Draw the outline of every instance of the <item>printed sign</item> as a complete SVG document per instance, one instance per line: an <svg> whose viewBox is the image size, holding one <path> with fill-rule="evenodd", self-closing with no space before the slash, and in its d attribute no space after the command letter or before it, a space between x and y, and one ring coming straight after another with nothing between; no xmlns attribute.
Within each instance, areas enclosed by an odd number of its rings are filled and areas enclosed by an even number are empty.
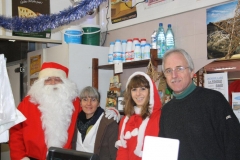
<svg viewBox="0 0 240 160"><path fill-rule="evenodd" d="M13 17L26 18L32 18L43 15L50 14L50 0L12 0L12 15ZM13 31L12 34L14 36L34 37L37 38L51 38L51 30L49 29L46 30L42 32L26 33L20 31L18 32Z"/></svg>
<svg viewBox="0 0 240 160"><path fill-rule="evenodd" d="M38 73L40 72L41 68L41 55L38 55L30 57L30 87L34 82L34 81L38 79Z"/></svg>
<svg viewBox="0 0 240 160"><path fill-rule="evenodd" d="M225 73L220 73L208 74L204 74L204 87L207 88L219 91L220 92L224 95L227 100L228 100L228 79L226 71Z"/></svg>
<svg viewBox="0 0 240 160"><path fill-rule="evenodd" d="M240 92L232 92L232 107L233 111L238 119L240 123Z"/></svg>

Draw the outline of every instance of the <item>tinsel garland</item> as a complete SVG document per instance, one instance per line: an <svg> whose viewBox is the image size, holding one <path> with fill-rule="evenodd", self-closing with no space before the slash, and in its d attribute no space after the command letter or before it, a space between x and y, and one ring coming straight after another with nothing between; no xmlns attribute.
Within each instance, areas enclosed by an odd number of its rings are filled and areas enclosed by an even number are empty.
<svg viewBox="0 0 240 160"><path fill-rule="evenodd" d="M98 7L102 2L107 1L105 0L82 0L79 4L74 7L69 7L69 8L59 12L58 14L45 15L41 15L37 17L33 18L21 18L17 17L9 18L2 16L0 16L0 27L2 27L9 30L15 31L19 31L27 33L37 32L41 32L46 30L49 29L54 29L64 25L66 25L72 22L80 19L87 15L88 12L90 12Z"/></svg>

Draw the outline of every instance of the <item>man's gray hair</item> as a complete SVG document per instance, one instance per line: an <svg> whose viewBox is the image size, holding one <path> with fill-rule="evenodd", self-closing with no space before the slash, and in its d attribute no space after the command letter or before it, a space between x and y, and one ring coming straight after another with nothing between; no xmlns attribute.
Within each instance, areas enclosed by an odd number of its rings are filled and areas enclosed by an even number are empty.
<svg viewBox="0 0 240 160"><path fill-rule="evenodd" d="M178 53L182 54L185 58L188 64L189 69L192 71L194 70L194 64L192 59L190 55L183 49L177 48L173 48L175 49L168 50L164 55L162 59L162 71L163 71L165 70L164 65L166 58L170 55L177 52Z"/></svg>

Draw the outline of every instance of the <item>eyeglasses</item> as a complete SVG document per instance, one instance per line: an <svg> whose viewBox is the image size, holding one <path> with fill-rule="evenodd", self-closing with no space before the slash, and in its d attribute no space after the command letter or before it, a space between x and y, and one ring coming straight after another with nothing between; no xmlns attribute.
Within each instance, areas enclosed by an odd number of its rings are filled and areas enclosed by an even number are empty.
<svg viewBox="0 0 240 160"><path fill-rule="evenodd" d="M167 76L172 74L174 70L175 71L178 73L183 73L184 70L190 67L177 66L175 69L169 68L164 71L164 74Z"/></svg>

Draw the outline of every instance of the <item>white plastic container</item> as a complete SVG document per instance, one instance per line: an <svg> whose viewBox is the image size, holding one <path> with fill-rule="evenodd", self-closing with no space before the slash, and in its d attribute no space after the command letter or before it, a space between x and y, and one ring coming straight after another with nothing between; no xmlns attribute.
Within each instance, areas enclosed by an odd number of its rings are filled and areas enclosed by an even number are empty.
<svg viewBox="0 0 240 160"><path fill-rule="evenodd" d="M113 54L113 63L121 63L122 61L122 49L121 40L118 40L118 38L115 42Z"/></svg>
<svg viewBox="0 0 240 160"><path fill-rule="evenodd" d="M142 55L142 59L150 59L150 53L151 45L148 43L146 43L144 49L144 51Z"/></svg>
<svg viewBox="0 0 240 160"><path fill-rule="evenodd" d="M125 56L126 62L128 62L132 61L132 42L133 44L132 39L128 39L127 41L126 50Z"/></svg>
<svg viewBox="0 0 240 160"><path fill-rule="evenodd" d="M141 50L141 54L143 55L144 53L145 44L141 44L140 46ZM142 56L142 57L143 57L143 56Z"/></svg>
<svg viewBox="0 0 240 160"><path fill-rule="evenodd" d="M108 62L109 64L113 64L113 53L115 42L110 42L110 44L108 56Z"/></svg>
<svg viewBox="0 0 240 160"><path fill-rule="evenodd" d="M141 54L140 44L135 44L134 57L134 61L137 61L142 59L142 52Z"/></svg>
<svg viewBox="0 0 240 160"><path fill-rule="evenodd" d="M140 44L139 38L133 38L132 49L132 60L135 60L135 54L134 56L135 52L134 54L135 49L135 45L138 44ZM140 49L140 46L139 47Z"/></svg>
<svg viewBox="0 0 240 160"><path fill-rule="evenodd" d="M125 62L126 60L126 51L127 41L126 40L122 40L122 62Z"/></svg>
<svg viewBox="0 0 240 160"><path fill-rule="evenodd" d="M141 46L142 45L145 45L146 43L146 39L144 38L143 37L140 41Z"/></svg>

